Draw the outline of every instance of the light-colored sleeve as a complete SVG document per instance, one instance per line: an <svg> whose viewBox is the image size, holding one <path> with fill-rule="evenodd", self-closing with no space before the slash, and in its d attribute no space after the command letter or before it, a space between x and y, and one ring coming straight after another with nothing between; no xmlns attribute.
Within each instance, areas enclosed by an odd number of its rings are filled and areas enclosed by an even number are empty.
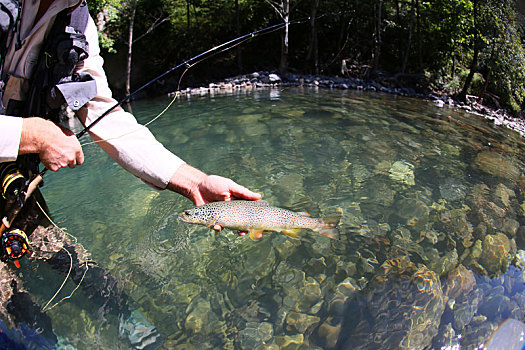
<svg viewBox="0 0 525 350"><path fill-rule="evenodd" d="M161 189L165 189L176 170L185 162L168 150L156 140L152 133L145 127L138 124L135 117L118 106L114 111L108 114L90 130L90 134L94 140L108 140L99 143L100 147L113 159L128 171L154 187ZM90 17L86 31L86 35L89 45L89 57L83 62L83 66L78 70L90 73L96 81L97 87L97 96L87 103L85 107L80 109L77 114L84 125L88 125L95 120L107 110L117 103L112 97L103 68L103 60L100 55L100 51L95 23Z"/></svg>
<svg viewBox="0 0 525 350"><path fill-rule="evenodd" d="M13 161L17 159L18 155L19 148L21 135L22 131L22 118L0 115L0 128L1 132L0 139L0 162Z"/></svg>

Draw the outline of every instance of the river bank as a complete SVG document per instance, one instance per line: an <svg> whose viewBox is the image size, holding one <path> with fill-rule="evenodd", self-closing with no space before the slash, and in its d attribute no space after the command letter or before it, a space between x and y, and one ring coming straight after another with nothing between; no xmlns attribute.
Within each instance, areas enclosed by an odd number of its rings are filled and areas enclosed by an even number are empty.
<svg viewBox="0 0 525 350"><path fill-rule="evenodd" d="M376 91L403 96L425 99L430 101L440 108L455 108L463 110L471 114L483 117L490 120L497 125L502 125L517 132L525 138L525 120L511 116L502 109L494 109L482 104L478 97L467 95L467 102L458 101L443 93L428 93L418 92L419 82L415 81L419 78L412 75L412 81L410 85L417 88L407 87L393 87L389 83L393 79L379 79L368 81L362 79L349 77L334 77L290 74L282 75L272 72L260 71L229 78L203 86L195 88L188 88L178 92L187 96L237 92L247 90L266 88L291 87L304 87L346 90L350 89L364 91ZM167 95L174 96L175 92L171 92Z"/></svg>

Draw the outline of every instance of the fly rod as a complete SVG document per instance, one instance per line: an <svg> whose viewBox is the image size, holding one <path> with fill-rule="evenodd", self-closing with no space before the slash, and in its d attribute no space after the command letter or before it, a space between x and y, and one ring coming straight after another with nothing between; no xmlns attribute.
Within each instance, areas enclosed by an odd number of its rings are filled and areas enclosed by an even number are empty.
<svg viewBox="0 0 525 350"><path fill-rule="evenodd" d="M201 61L209 57L218 52L222 49L229 49L234 47L243 42L243 41L256 36L266 34L282 28L291 24L300 23L305 20L298 20L296 21L284 22L277 24L243 35L219 45L214 47L195 56L173 67L146 83L119 101L107 110L96 119L88 125L75 136L80 139L84 135L101 120L116 108L120 106L138 93L157 81L181 67L184 66L191 67L193 62L197 61L196 63ZM210 56L204 57L208 55Z"/></svg>

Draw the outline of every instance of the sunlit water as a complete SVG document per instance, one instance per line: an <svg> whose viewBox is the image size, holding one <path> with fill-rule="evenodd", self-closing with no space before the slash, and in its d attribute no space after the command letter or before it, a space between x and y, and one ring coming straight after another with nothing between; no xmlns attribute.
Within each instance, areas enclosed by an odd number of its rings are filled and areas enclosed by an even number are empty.
<svg viewBox="0 0 525 350"><path fill-rule="evenodd" d="M226 176L258 192L271 204L322 217L342 213L339 242L306 230L298 241L270 231L256 242L226 229L217 234L205 227L179 223L176 212L193 206L190 201L173 193L155 191L114 164L97 146L85 146L86 165L47 176L43 191L55 220L69 231L91 254L91 258L118 280L129 299L129 310L138 310L162 335L156 343L165 348L195 349L214 348L262 349L287 348L315 349L400 348L477 348L507 318L522 320L525 313L525 288L519 252L525 242L524 214L523 140L517 135L474 116L446 108L440 109L425 101L375 93L286 89L260 91L244 94L182 98L149 128L164 145L189 163L205 171ZM79 348L128 348L128 339L119 335L117 315L100 314L99 305L86 298L81 286L74 296L48 312L61 343ZM25 275L26 286L40 304L45 304L60 286L64 276L36 262ZM147 122L168 104L168 98L136 102L132 108L140 122ZM70 281L61 293L64 297L76 286Z"/></svg>

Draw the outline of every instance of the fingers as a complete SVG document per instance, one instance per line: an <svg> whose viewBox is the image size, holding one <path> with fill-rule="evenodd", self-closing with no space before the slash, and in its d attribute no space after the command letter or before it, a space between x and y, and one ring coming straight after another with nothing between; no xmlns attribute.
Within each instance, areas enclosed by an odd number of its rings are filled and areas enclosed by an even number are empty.
<svg viewBox="0 0 525 350"><path fill-rule="evenodd" d="M217 224L215 226L214 224L213 230L214 230L218 232L219 232L221 231L223 227L221 225Z"/></svg>
<svg viewBox="0 0 525 350"><path fill-rule="evenodd" d="M45 145L39 153L40 158L45 167L50 170L55 172L66 167L73 168L84 163L84 155L81 146L76 137L71 131L61 128L57 128L57 131L52 139L51 137L45 139Z"/></svg>
<svg viewBox="0 0 525 350"><path fill-rule="evenodd" d="M232 181L232 184L230 190L230 194L231 198L229 199L240 199L253 200L257 200L261 199L261 194L253 192L245 187L238 184Z"/></svg>
<svg viewBox="0 0 525 350"><path fill-rule="evenodd" d="M193 201L196 206L200 206L205 204L209 202L207 200L206 202L200 193L198 193L194 196Z"/></svg>

